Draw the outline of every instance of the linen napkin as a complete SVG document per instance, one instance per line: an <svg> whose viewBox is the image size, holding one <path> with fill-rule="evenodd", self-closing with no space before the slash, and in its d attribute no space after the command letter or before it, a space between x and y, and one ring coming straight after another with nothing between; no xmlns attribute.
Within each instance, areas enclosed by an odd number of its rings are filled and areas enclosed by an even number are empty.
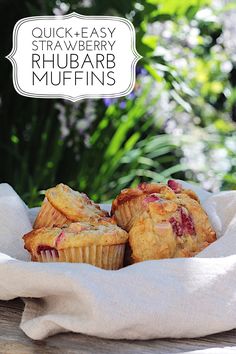
<svg viewBox="0 0 236 354"><path fill-rule="evenodd" d="M22 330L30 337L38 340L57 333L71 331L108 338L145 339L169 337L197 337L228 330L236 327L236 192L232 191L211 195L200 190L198 192L203 204L217 232L218 240L194 258L170 259L144 262L127 267L117 271L108 271L84 264L54 263L37 263L24 261L26 257L21 240L21 235L29 230L29 215L27 209L21 200L9 186L0 185L0 215L5 213L5 217L0 219L0 299L6 300L24 296L26 304L21 323ZM6 209L10 212L6 218ZM11 238L11 243L7 242Z"/></svg>
<svg viewBox="0 0 236 354"><path fill-rule="evenodd" d="M0 186L0 252L5 253L11 256L20 260L30 260L29 254L24 249L24 244L21 235L22 235L28 232L32 229L31 223L28 216L28 209L21 199L13 189L11 186L3 182Z"/></svg>

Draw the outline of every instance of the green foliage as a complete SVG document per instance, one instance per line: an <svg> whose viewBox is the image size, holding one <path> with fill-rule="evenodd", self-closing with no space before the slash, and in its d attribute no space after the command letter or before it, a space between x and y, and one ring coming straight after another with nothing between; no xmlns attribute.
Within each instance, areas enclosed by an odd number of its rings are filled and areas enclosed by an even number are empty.
<svg viewBox="0 0 236 354"><path fill-rule="evenodd" d="M136 29L137 50L144 57L137 66L146 70L138 74L136 86L132 95L107 102L100 100L88 100L73 104L69 101L30 99L17 95L12 86L10 63L5 61L1 67L1 79L0 94L2 102L0 109L1 115L0 146L1 157L5 159L0 174L1 180L10 183L30 206L38 205L42 198L43 190L59 182L64 182L75 188L85 192L97 201L111 200L121 189L138 183L142 180L151 181L162 181L170 177L185 178L200 182L207 188L215 190L222 188L236 188L236 166L234 137L235 125L230 116L235 109L236 96L234 67L222 41L223 27L219 20L219 9L214 9L214 3L209 0L118 0L96 0L86 7L82 0L72 0L64 2L51 0L41 1L22 1L21 7L11 6L11 1L5 0L5 7L11 7L12 18L8 18L7 33L1 41L6 56L11 50L11 30L17 19L34 15L47 15L74 11L87 15L113 15L124 16L131 20ZM8 12L3 8L1 12L5 17ZM203 10L208 10L209 14L205 16Z"/></svg>

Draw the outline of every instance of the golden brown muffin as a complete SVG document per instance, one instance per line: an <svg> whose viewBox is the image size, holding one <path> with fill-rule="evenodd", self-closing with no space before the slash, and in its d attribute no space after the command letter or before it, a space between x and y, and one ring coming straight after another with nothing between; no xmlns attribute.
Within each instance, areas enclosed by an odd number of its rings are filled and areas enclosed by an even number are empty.
<svg viewBox="0 0 236 354"><path fill-rule="evenodd" d="M112 211L118 224L129 232L129 242L131 250L131 257L134 262L157 259L183 257L191 257L198 253L211 243L216 240L216 235L210 224L207 215L201 206L197 196L193 191L184 189L176 182L170 179L168 186L161 184L141 184L138 188L123 190L113 203Z"/></svg>
<svg viewBox="0 0 236 354"><path fill-rule="evenodd" d="M182 188L181 184L173 180L169 180L167 184L159 183L143 183L139 184L137 188L130 188L122 190L120 194L116 197L112 204L112 210L111 212L117 222L117 224L123 228L128 232L131 227L133 218L138 216L142 214L143 210L143 201L150 196L150 200L151 199L156 196L169 200L175 199L182 195L186 195L195 200L199 202L197 195L191 190L186 189Z"/></svg>
<svg viewBox="0 0 236 354"><path fill-rule="evenodd" d="M81 222L71 223L68 227L60 228L56 227L35 229L23 236L25 247L30 253L33 261L44 262L59 262L88 263L106 269L118 269L122 267L124 257L125 245L128 239L128 234L108 218L101 218L101 219L90 223L86 222Z"/></svg>
<svg viewBox="0 0 236 354"><path fill-rule="evenodd" d="M47 190L45 194L45 199L40 210L38 215L34 223L34 228L38 228L56 226L62 227L61 226L70 224L71 222L82 221L86 221L96 219L107 215L107 212L101 210L99 206L89 199L86 194L77 192L73 190L69 187L61 183L54 187Z"/></svg>

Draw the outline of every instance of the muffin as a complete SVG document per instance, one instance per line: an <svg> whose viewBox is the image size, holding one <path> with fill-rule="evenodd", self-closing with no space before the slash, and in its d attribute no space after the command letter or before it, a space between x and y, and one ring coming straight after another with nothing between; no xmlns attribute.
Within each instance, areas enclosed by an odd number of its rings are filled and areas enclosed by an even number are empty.
<svg viewBox="0 0 236 354"><path fill-rule="evenodd" d="M191 190L183 188L180 183L173 180L169 180L166 185L162 183L143 183L139 184L137 188L129 188L122 190L120 194L116 197L112 204L112 208L111 212L117 222L117 224L127 231L129 231L132 225L133 218L138 216L142 214L145 201L151 201L157 197L162 198L169 200L177 199L181 195L186 195L191 198L199 202L197 195Z"/></svg>
<svg viewBox="0 0 236 354"><path fill-rule="evenodd" d="M98 218L106 216L107 212L101 210L99 206L89 199L86 194L77 192L73 190L69 187L61 183L54 187L47 190L45 194L45 198L33 226L34 229L45 227L49 227L56 226L61 227L64 225L68 225L72 222L94 220Z"/></svg>
<svg viewBox="0 0 236 354"><path fill-rule="evenodd" d="M217 239L215 232L211 226L207 215L201 206L196 194L190 190L183 189L179 183L172 180L167 185L159 184L143 184L135 189L129 189L121 192L113 204L113 212L118 224L125 228L129 233L129 243L131 251L131 258L133 262L166 258L189 257L194 256ZM122 203L118 204L121 199ZM131 194L131 199L128 198Z"/></svg>
<svg viewBox="0 0 236 354"><path fill-rule="evenodd" d="M78 222L72 223L67 227L60 228L58 227L44 227L39 229L35 229L23 236L25 247L30 253L32 261L43 262L60 262L87 263L105 269L115 270L121 268L123 264L125 245L128 239L128 234L120 228L110 218L101 218L96 221L86 222Z"/></svg>

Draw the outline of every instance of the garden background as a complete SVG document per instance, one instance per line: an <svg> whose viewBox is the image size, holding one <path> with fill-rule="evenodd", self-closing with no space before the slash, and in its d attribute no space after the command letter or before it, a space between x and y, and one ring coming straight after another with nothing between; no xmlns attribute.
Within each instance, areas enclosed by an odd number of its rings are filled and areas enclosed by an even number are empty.
<svg viewBox="0 0 236 354"><path fill-rule="evenodd" d="M0 182L9 182L30 206L38 205L42 199L43 190L58 183L63 182L78 190L85 192L96 201L108 201L123 188L144 181L164 181L170 177L193 181L212 191L223 189L236 189L236 19L235 4L225 0L135 0L73 0L64 2L51 0L0 0L1 32L0 83ZM74 103L64 100L31 99L21 96L14 90L12 82L12 66L5 57L12 49L12 30L17 20L24 17L38 15L56 15L69 13L73 11L86 15L112 15L126 17L132 22L136 29L137 50L144 57L139 62L137 68L137 79L134 91L126 97L115 99L84 100Z"/></svg>

